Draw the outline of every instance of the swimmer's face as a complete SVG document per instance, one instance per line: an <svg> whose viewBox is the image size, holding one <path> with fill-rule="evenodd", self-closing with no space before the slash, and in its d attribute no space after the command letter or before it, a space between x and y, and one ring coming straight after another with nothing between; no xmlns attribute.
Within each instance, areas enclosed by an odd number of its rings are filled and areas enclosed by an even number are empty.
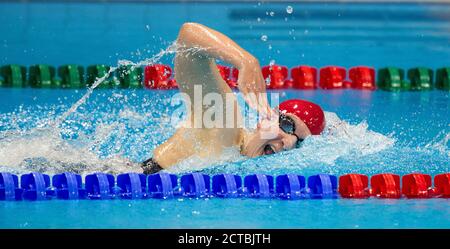
<svg viewBox="0 0 450 249"><path fill-rule="evenodd" d="M272 154L277 153L284 150L289 150L295 148L297 140L297 137L291 134L285 133L279 126L278 122L274 122L268 125L263 123L258 124L256 131L249 135L244 140L243 146L241 152L244 155L251 157L257 157L263 155L268 155ZM294 120L295 126L295 133L300 139L304 139L311 134L311 133L305 123L296 116L289 113L285 115L290 117Z"/></svg>

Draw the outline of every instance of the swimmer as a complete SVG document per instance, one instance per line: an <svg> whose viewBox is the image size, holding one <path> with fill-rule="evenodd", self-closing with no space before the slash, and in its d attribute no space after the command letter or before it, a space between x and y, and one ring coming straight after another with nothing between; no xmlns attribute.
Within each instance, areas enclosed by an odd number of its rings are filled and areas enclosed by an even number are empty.
<svg viewBox="0 0 450 249"><path fill-rule="evenodd" d="M217 93L226 104L226 96L232 95L235 106L232 110L227 110L227 105L223 105L222 112L232 111L235 118L234 126L223 128L207 128L203 126L199 128L194 126L196 116L192 115L195 107L191 107L188 111L187 120L194 128L181 127L177 129L174 135L154 150L153 157L143 162L141 166L145 174L152 174L171 167L192 156L207 158L218 156L228 147L237 147L242 155L250 157L255 157L272 154L285 150L289 150L298 147L307 136L320 134L324 128L325 124L324 114L321 108L317 105L308 101L296 99L285 101L278 106L278 110L274 110L269 106L266 92L266 86L258 60L226 36L201 24L193 23L185 23L180 29L176 43L181 49L177 50L174 63L175 77L180 91L190 98L190 102L194 104L194 87L202 86L202 97L210 93ZM256 110L262 118L259 122L256 129L250 132L237 125L242 118L237 106L237 101L231 89L221 76L215 62L216 58L232 65L238 69L239 73L237 85L247 104ZM203 105L200 109L203 113L208 109ZM265 135L270 128L272 136Z"/></svg>

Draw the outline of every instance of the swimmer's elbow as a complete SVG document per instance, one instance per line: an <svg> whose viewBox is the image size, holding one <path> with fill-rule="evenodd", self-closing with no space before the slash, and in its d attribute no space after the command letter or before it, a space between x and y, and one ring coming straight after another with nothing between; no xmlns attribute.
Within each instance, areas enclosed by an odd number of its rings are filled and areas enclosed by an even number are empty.
<svg viewBox="0 0 450 249"><path fill-rule="evenodd" d="M177 40L180 42L184 42L185 43L190 41L195 37L194 35L199 33L203 28L204 30L204 26L198 23L190 22L186 22L180 28Z"/></svg>
<svg viewBox="0 0 450 249"><path fill-rule="evenodd" d="M188 36L188 35L193 33L196 28L198 28L198 26L199 24L191 22L187 22L182 25L179 31L179 36L178 34L179 39Z"/></svg>
<svg viewBox="0 0 450 249"><path fill-rule="evenodd" d="M201 24L193 22L187 22L185 23L181 26L180 31L189 31L191 30L202 26Z"/></svg>

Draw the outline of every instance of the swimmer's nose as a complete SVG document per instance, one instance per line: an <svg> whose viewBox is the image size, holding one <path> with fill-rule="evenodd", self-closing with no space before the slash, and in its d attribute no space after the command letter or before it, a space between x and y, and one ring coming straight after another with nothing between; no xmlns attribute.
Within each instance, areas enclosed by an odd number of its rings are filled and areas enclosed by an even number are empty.
<svg viewBox="0 0 450 249"><path fill-rule="evenodd" d="M293 135L287 135L282 138L283 146L284 149L287 150L291 149L295 147L296 141L297 138Z"/></svg>

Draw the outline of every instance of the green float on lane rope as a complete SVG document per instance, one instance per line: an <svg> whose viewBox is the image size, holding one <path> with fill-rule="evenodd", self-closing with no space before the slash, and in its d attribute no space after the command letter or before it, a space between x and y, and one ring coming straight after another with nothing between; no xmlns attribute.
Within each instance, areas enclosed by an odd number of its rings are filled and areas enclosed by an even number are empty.
<svg viewBox="0 0 450 249"><path fill-rule="evenodd" d="M406 81L404 79L404 70L399 68L393 67L385 67L387 68L382 68L378 70L378 80L377 84L379 88L384 90L391 91L409 90L410 88L410 84Z"/></svg>
<svg viewBox="0 0 450 249"><path fill-rule="evenodd" d="M63 65L65 66L60 66L58 69L58 74L61 79L61 86L64 88L82 88L86 86L84 80L84 70L82 66L76 65Z"/></svg>
<svg viewBox="0 0 450 249"><path fill-rule="evenodd" d="M120 83L121 88L127 89L128 88L142 88L142 79L143 69L140 67L134 67L130 65L124 66L124 65L119 67L116 74L118 79Z"/></svg>
<svg viewBox="0 0 450 249"><path fill-rule="evenodd" d="M109 70L110 70L110 66L104 65L92 65L87 68L87 82L88 86L92 86L96 80L103 77L108 74ZM116 85L114 80L112 79L111 74L96 87L99 88L112 88Z"/></svg>
<svg viewBox="0 0 450 249"><path fill-rule="evenodd" d="M431 90L433 87L433 72L431 69L423 67L417 67L408 70L408 78L410 81L412 90Z"/></svg>
<svg viewBox="0 0 450 249"><path fill-rule="evenodd" d="M443 90L450 90L450 67L444 67L446 68L441 68L437 70L436 75L436 88Z"/></svg>
<svg viewBox="0 0 450 249"><path fill-rule="evenodd" d="M55 79L55 67L50 66L48 65L40 64L38 65L34 65L29 68L29 79L28 81L31 87L40 88L59 88L61 84L61 80Z"/></svg>
<svg viewBox="0 0 450 249"><path fill-rule="evenodd" d="M1 83L1 86L14 87L25 87L27 86L26 75L26 67L19 65L12 64L10 65L6 65L1 67L0 70L0 75L1 75L3 79Z"/></svg>

